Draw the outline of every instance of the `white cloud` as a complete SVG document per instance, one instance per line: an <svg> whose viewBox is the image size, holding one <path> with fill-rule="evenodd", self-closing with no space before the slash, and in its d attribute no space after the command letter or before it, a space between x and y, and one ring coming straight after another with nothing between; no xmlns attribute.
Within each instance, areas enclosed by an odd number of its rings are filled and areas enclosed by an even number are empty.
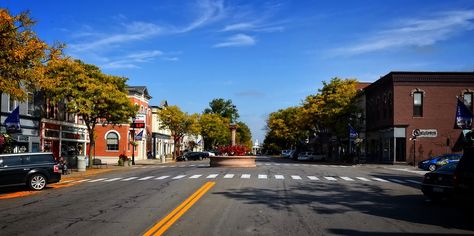
<svg viewBox="0 0 474 236"><path fill-rule="evenodd" d="M464 11L451 11L438 13L429 18L407 19L398 22L398 26L375 33L362 42L349 47L339 48L333 51L333 55L353 55L393 48L411 46L415 46L420 47L432 45L440 41L445 40L458 34L464 31L472 30L474 27L474 10L468 10Z"/></svg>
<svg viewBox="0 0 474 236"><path fill-rule="evenodd" d="M156 58L160 58L166 54L159 50L152 50L150 51L142 51L135 53L129 54L119 58L109 59L106 58L104 63L100 66L103 68L112 69L130 69L141 68L137 64L151 61ZM163 57L162 60L170 60L169 57ZM175 56L172 60L179 60Z"/></svg>
<svg viewBox="0 0 474 236"><path fill-rule="evenodd" d="M234 31L244 31L263 32L267 33L276 32L280 32L286 29L282 26L277 25L279 24L262 24L245 22L243 23L239 23L228 25L225 26L221 31L225 32Z"/></svg>
<svg viewBox="0 0 474 236"><path fill-rule="evenodd" d="M254 28L255 27L253 23L236 23L238 24L233 24L225 26L223 30L221 31L230 31L245 30L249 30Z"/></svg>
<svg viewBox="0 0 474 236"><path fill-rule="evenodd" d="M93 41L90 41L90 37L87 42L85 42L74 44L70 44L70 48L75 51L83 51L94 50L98 48L108 47L123 43L140 40L146 39L146 38L160 34L162 32L162 28L156 25L151 23L141 22L132 22L127 24L122 24L125 32L121 33L112 34L108 34L105 36L100 35L96 35L97 40Z"/></svg>
<svg viewBox="0 0 474 236"><path fill-rule="evenodd" d="M237 34L235 35L230 37L225 41L214 45L213 47L217 48L226 47L231 47L250 46L255 45L256 41L254 38L248 35L244 34Z"/></svg>
<svg viewBox="0 0 474 236"><path fill-rule="evenodd" d="M212 1L214 0L199 0L196 6L198 11L198 17L186 26L180 29L176 30L176 33L184 33L195 29L220 19L225 15L225 10L224 5L222 0Z"/></svg>

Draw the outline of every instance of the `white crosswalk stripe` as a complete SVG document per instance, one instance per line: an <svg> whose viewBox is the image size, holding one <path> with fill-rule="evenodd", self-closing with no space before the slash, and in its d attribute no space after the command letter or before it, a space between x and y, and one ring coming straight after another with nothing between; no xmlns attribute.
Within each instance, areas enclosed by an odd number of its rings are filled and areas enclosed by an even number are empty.
<svg viewBox="0 0 474 236"><path fill-rule="evenodd" d="M270 166L272 164L266 163L265 164L266 166Z"/></svg>
<svg viewBox="0 0 474 236"><path fill-rule="evenodd" d="M362 177L355 177L358 179L366 182L370 182L372 180Z"/></svg>
<svg viewBox="0 0 474 236"><path fill-rule="evenodd" d="M62 184L67 183L74 182L76 180L69 180L65 181L61 181L61 183L64 183Z"/></svg>
<svg viewBox="0 0 474 236"><path fill-rule="evenodd" d="M315 176L306 176L311 180L319 180L319 178Z"/></svg>
<svg viewBox="0 0 474 236"><path fill-rule="evenodd" d="M407 182L397 179L389 178L391 179L387 179L390 181L402 184L405 184Z"/></svg>
<svg viewBox="0 0 474 236"><path fill-rule="evenodd" d="M421 184L421 182L420 181L410 180L406 180L406 181L417 184Z"/></svg>
<svg viewBox="0 0 474 236"><path fill-rule="evenodd" d="M207 178L209 179L210 178L215 178L219 175L217 174L211 174L206 177Z"/></svg>
<svg viewBox="0 0 474 236"><path fill-rule="evenodd" d="M101 178L97 179L88 181L90 183L102 181L108 179L106 178Z"/></svg>
<svg viewBox="0 0 474 236"><path fill-rule="evenodd" d="M137 180L140 180L141 181L150 179L154 177L155 176L146 176L148 177L144 177Z"/></svg>
<svg viewBox="0 0 474 236"><path fill-rule="evenodd" d="M187 175L179 175L172 178L173 179L180 179L185 177Z"/></svg>
<svg viewBox="0 0 474 236"><path fill-rule="evenodd" d="M323 177L326 179L332 181L337 181L337 179L333 177Z"/></svg>
<svg viewBox="0 0 474 236"><path fill-rule="evenodd" d="M200 164L197 166L204 167L208 166L210 165L204 164Z"/></svg>
<svg viewBox="0 0 474 236"><path fill-rule="evenodd" d="M275 175L275 179L285 179L283 175Z"/></svg>
<svg viewBox="0 0 474 236"><path fill-rule="evenodd" d="M348 177L339 177L342 179L348 181L354 181L354 180Z"/></svg>
<svg viewBox="0 0 474 236"><path fill-rule="evenodd" d="M234 174L228 174L224 175L225 180L226 179L229 179L234 177Z"/></svg>
<svg viewBox="0 0 474 236"><path fill-rule="evenodd" d="M386 180L385 179L377 178L371 178L374 180L381 182L390 182Z"/></svg>
<svg viewBox="0 0 474 236"><path fill-rule="evenodd" d="M116 181L122 179L121 177L117 177L119 178L114 178L106 180L104 181L107 182L111 182Z"/></svg>
<svg viewBox="0 0 474 236"><path fill-rule="evenodd" d="M161 176L154 179L158 180L162 180L167 178L171 176Z"/></svg>
<svg viewBox="0 0 474 236"><path fill-rule="evenodd" d="M243 179L250 179L251 175L249 174L242 174L241 177Z"/></svg>
<svg viewBox="0 0 474 236"><path fill-rule="evenodd" d="M199 174L197 175L193 175L190 177L188 178L192 179L195 179L200 177L203 176Z"/></svg>
<svg viewBox="0 0 474 236"><path fill-rule="evenodd" d="M302 178L300 176L296 175L291 175L291 178L295 180L301 180Z"/></svg>
<svg viewBox="0 0 474 236"><path fill-rule="evenodd" d="M258 177L258 179L267 179L267 175L263 174L259 174Z"/></svg>
<svg viewBox="0 0 474 236"><path fill-rule="evenodd" d="M90 180L92 179L83 179L81 180L75 181L80 183L81 182L85 182Z"/></svg>
<svg viewBox="0 0 474 236"><path fill-rule="evenodd" d="M130 181L131 180L139 178L137 177L130 177L128 178L120 180L123 181Z"/></svg>
<svg viewBox="0 0 474 236"><path fill-rule="evenodd" d="M197 166L194 164L190 164L192 165L188 165L191 167Z"/></svg>

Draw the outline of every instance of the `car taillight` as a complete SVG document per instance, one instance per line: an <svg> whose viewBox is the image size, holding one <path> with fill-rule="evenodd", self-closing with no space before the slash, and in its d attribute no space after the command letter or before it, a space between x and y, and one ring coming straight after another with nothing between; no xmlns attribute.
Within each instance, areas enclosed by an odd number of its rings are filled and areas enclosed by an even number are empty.
<svg viewBox="0 0 474 236"><path fill-rule="evenodd" d="M54 169L53 167L54 170L52 170L56 173L59 173L59 166L58 165L54 165Z"/></svg>

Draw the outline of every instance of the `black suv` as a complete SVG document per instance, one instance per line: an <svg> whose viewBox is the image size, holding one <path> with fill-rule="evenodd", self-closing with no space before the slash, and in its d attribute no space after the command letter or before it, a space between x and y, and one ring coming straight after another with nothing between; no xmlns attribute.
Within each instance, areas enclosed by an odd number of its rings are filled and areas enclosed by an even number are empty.
<svg viewBox="0 0 474 236"><path fill-rule="evenodd" d="M474 197L474 148L465 148L464 151L463 156L460 160L457 166L456 170L454 174L455 192L457 196L464 200L472 201Z"/></svg>
<svg viewBox="0 0 474 236"><path fill-rule="evenodd" d="M0 186L7 185L27 184L32 190L42 190L49 183L55 183L60 181L61 175L59 171L59 167L56 162L52 153L23 153L19 154L0 154Z"/></svg>

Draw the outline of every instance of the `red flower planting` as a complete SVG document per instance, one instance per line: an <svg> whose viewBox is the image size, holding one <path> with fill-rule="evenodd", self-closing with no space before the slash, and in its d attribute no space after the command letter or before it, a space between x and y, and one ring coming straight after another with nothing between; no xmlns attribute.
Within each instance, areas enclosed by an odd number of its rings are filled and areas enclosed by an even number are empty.
<svg viewBox="0 0 474 236"><path fill-rule="evenodd" d="M241 145L232 146L228 145L230 146L222 146L217 148L223 155L234 156L242 156L247 154L250 150L247 146Z"/></svg>

